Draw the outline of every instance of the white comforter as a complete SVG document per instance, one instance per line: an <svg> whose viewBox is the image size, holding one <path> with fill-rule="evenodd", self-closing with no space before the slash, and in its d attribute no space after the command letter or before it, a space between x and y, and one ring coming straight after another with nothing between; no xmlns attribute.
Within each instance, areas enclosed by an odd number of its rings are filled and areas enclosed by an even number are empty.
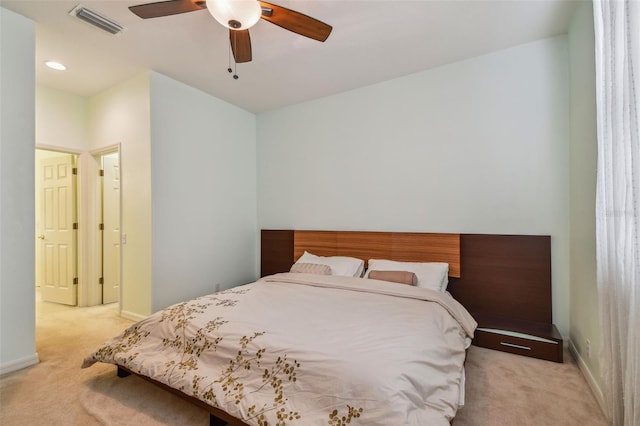
<svg viewBox="0 0 640 426"><path fill-rule="evenodd" d="M346 423L368 425L447 425L455 415L464 385L463 365L468 340L477 324L464 308L449 295L405 285L357 278L287 273L266 277L256 282L175 305L138 322L85 359L83 368L98 362L115 363L161 382L223 410L251 425L340 425Z"/></svg>

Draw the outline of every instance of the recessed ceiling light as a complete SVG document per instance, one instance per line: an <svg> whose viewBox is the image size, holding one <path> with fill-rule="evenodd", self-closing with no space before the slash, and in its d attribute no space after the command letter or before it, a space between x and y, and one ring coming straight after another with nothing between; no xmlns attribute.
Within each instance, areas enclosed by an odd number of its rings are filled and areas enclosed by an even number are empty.
<svg viewBox="0 0 640 426"><path fill-rule="evenodd" d="M61 71L66 70L66 66L58 62L54 61L46 61L45 64L47 66L50 68Z"/></svg>

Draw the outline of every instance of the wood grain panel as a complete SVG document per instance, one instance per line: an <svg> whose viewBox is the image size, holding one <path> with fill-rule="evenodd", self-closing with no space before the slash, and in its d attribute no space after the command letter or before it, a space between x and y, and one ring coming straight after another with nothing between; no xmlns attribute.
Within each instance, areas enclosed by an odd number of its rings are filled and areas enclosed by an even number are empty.
<svg viewBox="0 0 640 426"><path fill-rule="evenodd" d="M460 234L411 233L372 232L354 231L294 231L294 248L293 253L294 261L300 257L305 250L318 256L348 256L362 259L366 262L370 259L387 259L399 261L422 262L444 262L449 263L449 275L453 277L460 277L461 272L460 263Z"/></svg>
<svg viewBox="0 0 640 426"><path fill-rule="evenodd" d="M551 284L551 257L549 236L462 234L461 239L462 269L462 278L449 285L449 290L457 300L461 302L480 323L483 317L499 317L546 323L552 323Z"/></svg>
<svg viewBox="0 0 640 426"><path fill-rule="evenodd" d="M454 277L461 277L460 258L460 234L420 233L393 233L392 248L392 255L391 259L398 261L417 262L443 262L449 264L449 276Z"/></svg>
<svg viewBox="0 0 640 426"><path fill-rule="evenodd" d="M289 271L293 263L294 232L291 230L261 230L261 276L271 275L276 273Z"/></svg>
<svg viewBox="0 0 640 426"><path fill-rule="evenodd" d="M293 258L294 262L306 251L318 256L335 256L337 252L337 231L294 231L294 235Z"/></svg>
<svg viewBox="0 0 640 426"><path fill-rule="evenodd" d="M376 259L391 259L392 253L392 233L382 232L359 232L354 231L350 232L339 232L337 237L337 252L339 256L347 256L359 258L365 260L365 267L368 267L368 260L373 258Z"/></svg>

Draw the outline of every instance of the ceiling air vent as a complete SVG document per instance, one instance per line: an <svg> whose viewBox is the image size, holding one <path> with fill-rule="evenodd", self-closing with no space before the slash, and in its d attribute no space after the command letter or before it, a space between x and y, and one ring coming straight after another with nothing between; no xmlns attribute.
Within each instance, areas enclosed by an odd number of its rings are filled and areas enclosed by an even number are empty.
<svg viewBox="0 0 640 426"><path fill-rule="evenodd" d="M88 9L82 5L77 5L69 14L78 18L96 27L115 35L126 29L124 27L110 19L103 16L93 11Z"/></svg>

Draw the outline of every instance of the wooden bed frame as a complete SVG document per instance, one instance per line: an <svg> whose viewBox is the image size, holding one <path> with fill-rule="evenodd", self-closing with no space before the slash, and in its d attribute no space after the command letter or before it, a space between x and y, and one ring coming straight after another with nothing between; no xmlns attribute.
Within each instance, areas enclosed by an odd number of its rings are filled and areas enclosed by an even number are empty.
<svg viewBox="0 0 640 426"><path fill-rule="evenodd" d="M261 230L261 276L288 271L305 250L318 256L348 256L363 259L386 259L411 262L445 262L449 264L449 291L474 317L479 325L474 341L476 345L539 358L562 362L563 349L562 338L552 323L550 236L378 232L344 231ZM149 378L140 376L210 412L210 426L248 426L243 422L223 411ZM118 365L118 377L124 377L134 373Z"/></svg>

